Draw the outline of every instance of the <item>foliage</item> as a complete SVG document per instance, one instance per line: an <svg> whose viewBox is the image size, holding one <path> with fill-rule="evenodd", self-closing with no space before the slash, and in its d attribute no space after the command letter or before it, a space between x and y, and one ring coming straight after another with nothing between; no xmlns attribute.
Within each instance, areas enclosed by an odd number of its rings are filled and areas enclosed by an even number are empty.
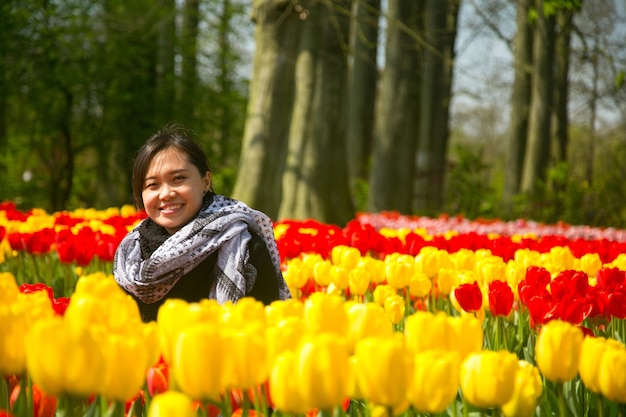
<svg viewBox="0 0 626 417"><path fill-rule="evenodd" d="M494 207L494 202L495 193L489 181L489 166L485 164L481 148L476 153L467 146L457 144L453 149L455 156L447 173L447 181L445 211L449 213L462 214L468 218L485 217L495 216Z"/></svg>

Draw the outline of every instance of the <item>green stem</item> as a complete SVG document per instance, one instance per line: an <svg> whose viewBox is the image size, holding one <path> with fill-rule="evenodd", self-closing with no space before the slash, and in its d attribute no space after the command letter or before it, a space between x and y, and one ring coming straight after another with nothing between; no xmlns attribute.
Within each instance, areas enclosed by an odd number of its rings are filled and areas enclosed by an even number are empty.
<svg viewBox="0 0 626 417"><path fill-rule="evenodd" d="M107 411L105 417L124 417L125 407L125 403L122 401L115 400L111 405Z"/></svg>
<svg viewBox="0 0 626 417"><path fill-rule="evenodd" d="M57 417L80 417L84 415L83 410L85 402L81 398L77 398L72 396L61 395L58 400Z"/></svg>
<svg viewBox="0 0 626 417"><path fill-rule="evenodd" d="M564 391L564 384L562 383L557 383L557 393L559 401L559 416L561 417L565 417L567 416L566 411L566 407Z"/></svg>
<svg viewBox="0 0 626 417"><path fill-rule="evenodd" d="M501 327L501 331L502 339L505 351L506 350L508 350L508 346L506 334L506 324L505 322L506 318L501 316L499 317L498 318L499 324Z"/></svg>
<svg viewBox="0 0 626 417"><path fill-rule="evenodd" d="M19 388L20 390L17 398L14 404L14 414L20 416L29 416L33 415L34 404L33 403L33 397L31 394L32 384L27 374L22 374L19 379Z"/></svg>
<svg viewBox="0 0 626 417"><path fill-rule="evenodd" d="M602 394L598 394L598 417L603 417L604 413L604 402Z"/></svg>
<svg viewBox="0 0 626 417"><path fill-rule="evenodd" d="M8 391L8 383L6 379L7 378L1 378L0 385L0 410L9 410L9 402L10 394Z"/></svg>

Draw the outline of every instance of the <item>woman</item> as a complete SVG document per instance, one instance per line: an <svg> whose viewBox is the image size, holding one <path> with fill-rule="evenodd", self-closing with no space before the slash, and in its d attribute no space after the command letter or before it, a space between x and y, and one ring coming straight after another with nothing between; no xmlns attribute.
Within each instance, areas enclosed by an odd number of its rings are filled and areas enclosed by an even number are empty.
<svg viewBox="0 0 626 417"><path fill-rule="evenodd" d="M159 307L169 298L179 298L193 303L205 298L215 299L220 303L237 300L248 295L268 304L273 301L292 297L280 271L280 258L274 238L272 222L266 215L238 201L214 193L211 186L211 174L205 153L187 134L185 130L176 126L167 126L155 134L139 149L134 162L132 177L133 194L137 208L145 210L148 216L123 239L116 252L114 263L114 276L119 285L136 300L144 321L156 320Z"/></svg>

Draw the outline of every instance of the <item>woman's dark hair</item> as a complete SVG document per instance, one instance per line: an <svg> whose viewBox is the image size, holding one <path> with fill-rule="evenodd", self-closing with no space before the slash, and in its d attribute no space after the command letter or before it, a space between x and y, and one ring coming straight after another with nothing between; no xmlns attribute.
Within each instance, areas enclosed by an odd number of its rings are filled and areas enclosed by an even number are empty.
<svg viewBox="0 0 626 417"><path fill-rule="evenodd" d="M192 138L192 132L183 126L175 124L168 124L161 128L148 139L137 152L135 157L132 174L132 184L133 196L135 204L138 209L144 209L142 194L145 177L149 166L154 157L162 151L170 148L174 148L187 156L189 162L193 164L198 170L201 176L207 172L211 172L209 163L205 153L202 149ZM210 191L213 191L211 186Z"/></svg>

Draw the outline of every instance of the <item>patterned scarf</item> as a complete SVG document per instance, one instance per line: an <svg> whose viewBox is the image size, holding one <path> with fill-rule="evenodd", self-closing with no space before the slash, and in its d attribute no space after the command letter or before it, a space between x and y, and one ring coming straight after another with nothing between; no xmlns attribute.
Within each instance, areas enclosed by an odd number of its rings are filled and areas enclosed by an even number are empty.
<svg viewBox="0 0 626 417"><path fill-rule="evenodd" d="M219 195L213 195L204 204L197 217L172 235L167 236L160 245L147 251L145 246L154 246L149 243L141 243L140 234L152 230L152 237L154 241L154 222L148 218L144 220L123 239L116 252L114 262L114 276L119 285L147 304L163 299L180 278L192 270L212 253L217 251L217 267L219 271L207 296L216 300L221 304L227 301L236 301L245 296L255 283L245 281L244 268L249 257L248 244L251 238L250 231L262 237L267 246L278 279L279 299L291 298L289 290L282 276L280 268L280 258L273 232L273 224L265 214L249 207L242 202ZM147 252L150 256L141 256Z"/></svg>

